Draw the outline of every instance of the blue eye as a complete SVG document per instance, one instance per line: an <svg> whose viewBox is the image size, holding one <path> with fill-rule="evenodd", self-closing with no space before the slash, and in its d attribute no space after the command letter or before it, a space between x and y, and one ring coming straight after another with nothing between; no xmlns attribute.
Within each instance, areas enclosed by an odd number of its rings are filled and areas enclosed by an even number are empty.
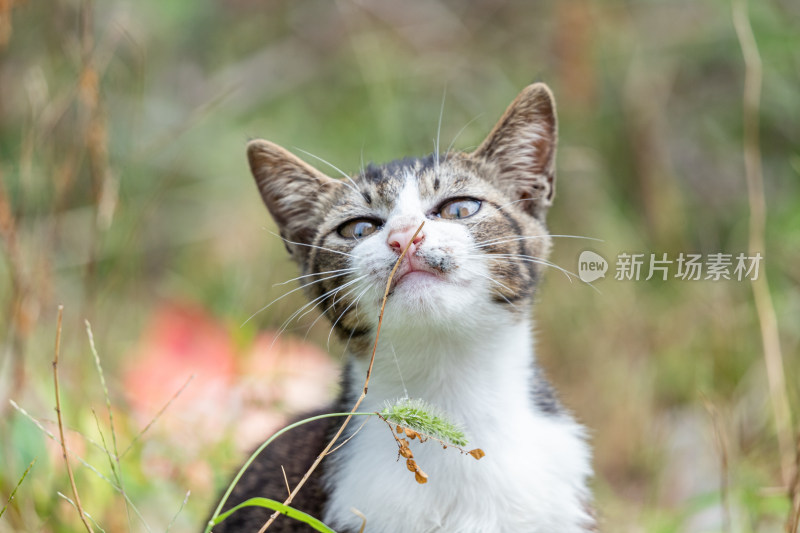
<svg viewBox="0 0 800 533"><path fill-rule="evenodd" d="M337 231L341 237L352 239L359 239L370 235L379 229L379 225L376 220L366 219L354 219L340 225Z"/></svg>
<svg viewBox="0 0 800 533"><path fill-rule="evenodd" d="M481 206L481 202L478 200L466 198L459 199L455 199L447 202L441 206L436 214L440 217L446 219L452 219L456 220L460 219L467 218L477 213Z"/></svg>

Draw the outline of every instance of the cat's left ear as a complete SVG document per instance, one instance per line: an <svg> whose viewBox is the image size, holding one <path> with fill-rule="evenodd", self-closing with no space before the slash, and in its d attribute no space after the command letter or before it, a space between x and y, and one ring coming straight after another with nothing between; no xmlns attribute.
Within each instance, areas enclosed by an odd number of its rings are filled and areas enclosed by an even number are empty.
<svg viewBox="0 0 800 533"><path fill-rule="evenodd" d="M535 83L525 88L510 105L491 133L471 156L492 162L499 171L494 179L497 186L508 193L514 201L518 201L522 209L540 220L544 219L547 209L552 203L555 192L555 157L557 141L557 123L554 97L549 88L544 83Z"/></svg>
<svg viewBox="0 0 800 533"><path fill-rule="evenodd" d="M248 143L247 152L251 170L264 202L278 226L281 236L293 258L301 264L319 228L320 221L324 216L326 199L340 186L339 182L325 175L278 145L264 140L253 140Z"/></svg>

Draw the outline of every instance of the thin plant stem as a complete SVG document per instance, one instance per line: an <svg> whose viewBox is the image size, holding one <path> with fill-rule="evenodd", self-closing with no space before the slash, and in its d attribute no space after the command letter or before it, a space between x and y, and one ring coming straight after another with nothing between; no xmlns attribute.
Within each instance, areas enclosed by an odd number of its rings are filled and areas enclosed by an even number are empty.
<svg viewBox="0 0 800 533"><path fill-rule="evenodd" d="M7 508L13 501L17 491L21 485L36 462L38 458L34 458L30 463L15 486L10 495L6 503L0 511L0 517L2 517Z"/></svg>
<svg viewBox="0 0 800 533"><path fill-rule="evenodd" d="M122 453L118 458L123 458L139 440L163 414L177 397L182 393L193 379L194 379L195 375L191 375L186 381L156 414L153 418L132 440L126 449Z"/></svg>
<svg viewBox="0 0 800 533"><path fill-rule="evenodd" d="M103 442L103 448L109 460L110 467L122 494L125 495L119 451L116 436L113 413L111 405L109 392L104 375L98 352L96 348L90 322L84 319L87 334L96 369L100 380L104 395L111 434L113 455L107 446L96 414L93 410L99 433ZM130 530L131 519L130 510L127 504L127 499L124 499L127 520Z"/></svg>
<svg viewBox="0 0 800 533"><path fill-rule="evenodd" d="M191 493L190 489L186 494L178 510L168 525L166 529L166 533L169 533L172 527L175 523L178 517L183 510L187 503Z"/></svg>
<svg viewBox="0 0 800 533"><path fill-rule="evenodd" d="M74 501L64 494L60 492L57 492L57 495L66 501L74 508L77 510L77 507ZM101 533L105 533L105 531L94 519L89 513L85 513L85 515L94 525Z"/></svg>
<svg viewBox="0 0 800 533"><path fill-rule="evenodd" d="M128 495L115 485L114 481L103 474L79 455L74 452L67 447L67 451L75 458L86 468L92 472L99 478L109 484L115 491L120 493L125 499L127 503L140 519L143 525L147 526L144 518L141 513L136 507ZM51 432L44 427L40 421L35 418L23 408L12 400L9 400L10 405L18 412L32 423L50 439L60 445L59 439ZM102 447L96 443L93 443L89 438L88 440L96 446Z"/></svg>
<svg viewBox="0 0 800 533"><path fill-rule="evenodd" d="M274 440L283 434L299 426L315 421L326 418L352 416L371 416L377 414L372 412L348 412L346 413L330 413L319 415L301 420L283 428L275 433L255 450L244 464L231 482L206 526L204 533L209 533L214 521L220 514L225 504L244 473L265 448L269 446Z"/></svg>
<svg viewBox="0 0 800 533"><path fill-rule="evenodd" d="M795 469L794 478L789 490L789 496L791 504L789 515L787 519L786 528L787 533L798 533L800 530L800 435L798 435L796 444L795 459Z"/></svg>
<svg viewBox="0 0 800 533"><path fill-rule="evenodd" d="M362 520L362 524L359 530L359 533L364 533L366 527L367 519L366 517L362 512L355 508L351 508L350 511L357 516Z"/></svg>
<svg viewBox="0 0 800 533"><path fill-rule="evenodd" d="M759 137L759 120L762 77L762 62L750 22L746 0L733 0L733 21L738 40L744 57L745 71L743 102L743 149L750 215L749 226L749 252L752 257L758 254L764 255L765 243L766 208ZM766 271L762 271L758 277L750 282L761 332L762 346L779 449L782 480L787 488L793 478L793 433L790 408L787 393L784 366L776 315L769 289Z"/></svg>
<svg viewBox="0 0 800 533"><path fill-rule="evenodd" d="M284 502L284 505L289 505L293 499L341 435L352 418L352 413L356 412L368 393L368 388L375 360L385 308L393 278L405 255L424 225L424 220L402 251L389 275L381 305L374 344L364 383L362 392L351 411L351 415L347 416L335 435L317 457L289 496ZM279 515L280 513L275 511L260 530L259 533L264 533Z"/></svg>
<svg viewBox="0 0 800 533"><path fill-rule="evenodd" d="M328 456L329 455L333 454L345 445L361 431L368 421L370 419L366 418L362 424L355 431L342 442L328 452ZM380 414L376 412L375 415L380 417Z"/></svg>
<svg viewBox="0 0 800 533"><path fill-rule="evenodd" d="M701 396L705 407L711 419L717 447L720 455L720 474L719 481L722 509L722 533L731 533L730 489L729 484L729 460L728 443L725 432L719 412L714 404L704 395Z"/></svg>
<svg viewBox="0 0 800 533"><path fill-rule="evenodd" d="M71 465L68 458L63 426L60 399L58 375L58 363L61 341L62 320L63 312L63 305L59 305L58 310L56 338L55 344L53 366L55 396L57 420L63 459L67 470L74 499L75 506L86 529L89 533L93 533L93 529L86 519L80 500Z"/></svg>

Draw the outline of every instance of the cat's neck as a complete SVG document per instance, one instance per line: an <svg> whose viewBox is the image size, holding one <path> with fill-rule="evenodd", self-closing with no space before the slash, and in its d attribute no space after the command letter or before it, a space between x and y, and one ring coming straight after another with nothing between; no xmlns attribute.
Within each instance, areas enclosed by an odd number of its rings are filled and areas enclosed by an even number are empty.
<svg viewBox="0 0 800 533"><path fill-rule="evenodd" d="M486 317L483 325L469 328L457 327L447 330L422 327L410 330L386 328L382 331L367 395L361 410L381 410L385 404L407 396L414 399L421 399L450 414L464 423L485 419L501 410L528 408L531 404L531 384L535 374L531 320L527 316L514 319L493 320ZM349 397L355 399L362 389L369 358L362 355L354 358L348 368Z"/></svg>
<svg viewBox="0 0 800 533"><path fill-rule="evenodd" d="M327 483L332 488L323 520L337 528L359 528L350 510L354 506L377 523L391 524L384 531L533 531L586 532L592 522L585 509L588 493L585 484L590 471L589 456L580 427L563 411L546 407L556 400L539 401L536 396L549 392L535 366L530 320L496 322L496 316L484 316L486 327L461 330L440 329L436 335L426 335L424 326L417 329L415 335L392 329L383 333L367 395L359 411L380 411L386 403L405 396L420 399L445 412L448 419L462 425L469 447L480 447L487 456L478 463L439 447L412 443L414 457L430 478L422 489L402 465L396 464L397 455L384 424L374 418L359 428L356 437L333 456L328 468ZM354 358L347 369L351 401L361 392L369 358ZM387 486L392 488L392 506L385 507ZM397 522L397 509L413 509Z"/></svg>

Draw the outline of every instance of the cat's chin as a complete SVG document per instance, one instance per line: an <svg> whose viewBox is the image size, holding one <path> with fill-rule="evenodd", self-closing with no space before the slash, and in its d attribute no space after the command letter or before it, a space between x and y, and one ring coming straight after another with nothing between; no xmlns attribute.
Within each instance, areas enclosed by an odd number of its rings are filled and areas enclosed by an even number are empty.
<svg viewBox="0 0 800 533"><path fill-rule="evenodd" d="M466 312L475 308L478 302L474 301L474 295L462 285L446 279L439 275L421 271L415 271L406 274L395 284L387 301L387 317L391 316L395 320L421 322L432 326L439 325L443 321L447 322L463 319Z"/></svg>

